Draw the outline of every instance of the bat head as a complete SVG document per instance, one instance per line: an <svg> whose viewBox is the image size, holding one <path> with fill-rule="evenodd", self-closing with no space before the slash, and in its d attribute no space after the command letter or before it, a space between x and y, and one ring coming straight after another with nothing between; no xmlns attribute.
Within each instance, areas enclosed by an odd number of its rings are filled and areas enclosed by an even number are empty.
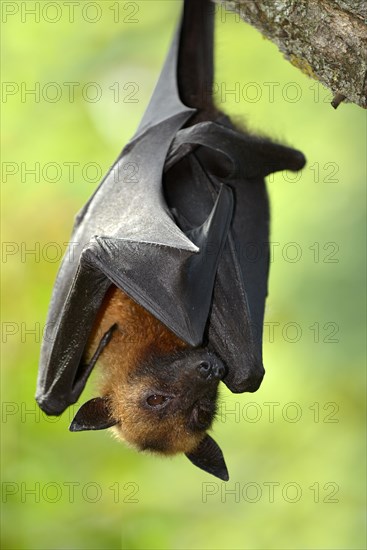
<svg viewBox="0 0 367 550"><path fill-rule="evenodd" d="M70 427L71 431L102 429L113 426L115 435L139 450L168 455L183 453L197 466L222 479L228 479L228 473L221 450L212 438L206 432L211 426L215 416L219 382L225 374L225 367L216 355L205 349L188 349L175 352L168 356L152 356L111 387L105 396L90 400L80 408Z"/></svg>

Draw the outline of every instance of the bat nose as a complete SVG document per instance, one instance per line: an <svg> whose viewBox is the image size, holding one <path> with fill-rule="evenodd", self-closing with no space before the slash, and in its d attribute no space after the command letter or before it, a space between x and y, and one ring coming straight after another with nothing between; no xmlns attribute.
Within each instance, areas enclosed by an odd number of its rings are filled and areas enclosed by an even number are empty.
<svg viewBox="0 0 367 550"><path fill-rule="evenodd" d="M198 366L198 370L201 377L206 380L215 379L220 379L224 376L225 372L225 367L220 363L208 361L201 361Z"/></svg>

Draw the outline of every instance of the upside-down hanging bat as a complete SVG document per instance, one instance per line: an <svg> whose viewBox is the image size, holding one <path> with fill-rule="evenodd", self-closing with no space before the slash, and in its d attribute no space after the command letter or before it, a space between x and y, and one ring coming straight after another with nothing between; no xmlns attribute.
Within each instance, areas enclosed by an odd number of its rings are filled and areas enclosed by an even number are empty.
<svg viewBox="0 0 367 550"><path fill-rule="evenodd" d="M223 479L229 479L221 449L206 432L214 418L218 385L221 379L232 392L257 391L263 377L262 352L262 329L268 274L269 209L264 177L272 172L285 169L300 170L306 161L300 152L237 130L226 116L216 110L210 94L213 78L213 11L208 0L185 0L183 16L152 98L138 129L94 194L76 218L72 239L73 253L65 256L56 281L49 311L48 326L53 326L53 335L43 341L36 399L46 414L60 414L71 404L77 401L99 357L102 365L101 395L83 405L72 422L71 430L113 428L121 437L138 448L166 454L184 452L195 465ZM258 251L255 258L247 253L248 248Z"/></svg>

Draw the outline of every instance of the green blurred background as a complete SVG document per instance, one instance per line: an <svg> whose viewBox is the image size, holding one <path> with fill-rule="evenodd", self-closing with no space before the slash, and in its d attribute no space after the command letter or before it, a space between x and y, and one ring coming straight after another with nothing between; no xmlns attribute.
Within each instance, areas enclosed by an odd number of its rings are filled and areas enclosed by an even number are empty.
<svg viewBox="0 0 367 550"><path fill-rule="evenodd" d="M2 549L184 549L349 549L364 548L365 418L364 372L365 334L365 217L366 113L355 105L343 105L335 112L328 103L330 93L286 62L273 44L223 9L217 11L216 60L216 99L219 106L245 122L252 129L294 146L305 152L309 163L299 176L285 173L270 178L273 251L264 340L264 362L268 372L257 394L232 395L222 387L219 416L212 433L224 451L231 477L227 485L195 468L182 456L167 461L135 452L115 442L106 432L71 434L67 428L75 409L55 420L40 413L34 401L40 338L56 271L70 234L73 218L134 131L149 99L180 11L180 1L149 1L135 2L74 2L74 15L69 2L38 3L35 16L26 12L35 2L3 2L2 62L3 66L3 248L2 477ZM92 380L82 398L94 394Z"/></svg>

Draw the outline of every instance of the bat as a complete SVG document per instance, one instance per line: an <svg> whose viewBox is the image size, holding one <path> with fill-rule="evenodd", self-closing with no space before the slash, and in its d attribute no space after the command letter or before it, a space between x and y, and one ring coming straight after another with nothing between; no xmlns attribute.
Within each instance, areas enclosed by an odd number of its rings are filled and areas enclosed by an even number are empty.
<svg viewBox="0 0 367 550"><path fill-rule="evenodd" d="M41 409L50 415L58 415L78 400L97 361L101 370L100 395L84 404L77 413L70 427L72 431L112 428L118 435L136 448L164 454L184 453L198 467L224 480L229 477L221 449L207 433L214 420L219 381L223 382L233 393L254 392L260 386L264 373L262 358L262 330L269 266L269 207L264 177L273 172L288 169L296 171L304 166L305 158L299 151L237 129L226 115L216 109L211 92L213 81L213 11L209 0L185 0L182 17L154 92L137 130L95 192L76 217L70 244L58 273L48 313L47 326L52 328L42 342L36 399ZM248 250L258 251L254 258Z"/></svg>

